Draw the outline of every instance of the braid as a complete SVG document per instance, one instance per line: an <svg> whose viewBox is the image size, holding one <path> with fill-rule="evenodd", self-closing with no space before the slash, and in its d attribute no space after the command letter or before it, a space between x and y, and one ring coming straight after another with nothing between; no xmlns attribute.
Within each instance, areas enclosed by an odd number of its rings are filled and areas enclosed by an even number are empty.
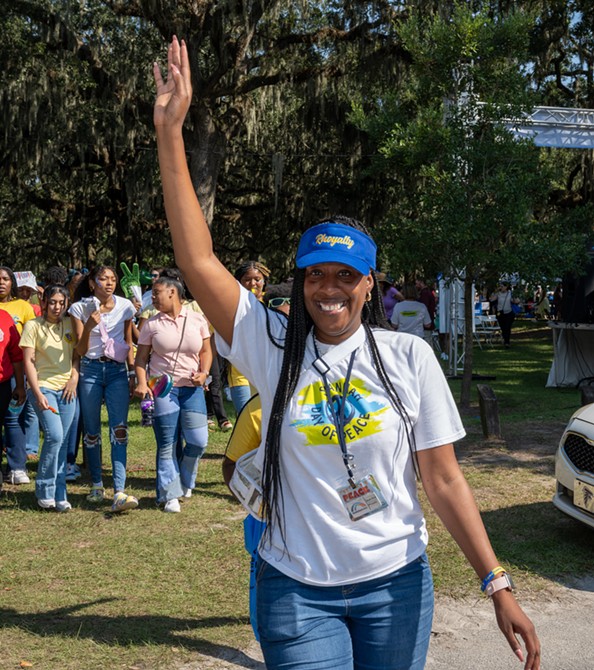
<svg viewBox="0 0 594 670"><path fill-rule="evenodd" d="M279 380L273 401L266 439L262 482L264 515L268 523L267 529L271 528L272 523L278 523L283 543L285 543L285 531L280 461L280 442L281 428L287 407L297 386L305 350L306 338L313 324L305 307L303 289L305 271L296 269L291 298L291 309L288 320L282 365Z"/></svg>
<svg viewBox="0 0 594 670"><path fill-rule="evenodd" d="M392 404L404 423L408 445L412 456L415 473L419 478L419 472L414 429L411 419L388 375L383 364L377 343L373 334L373 330L368 323L364 323L367 339L375 369L382 384L383 385Z"/></svg>
<svg viewBox="0 0 594 670"><path fill-rule="evenodd" d="M279 349L284 349L285 347L287 325L286 324L287 316L285 313L275 310L267 308L263 302L259 304L264 308L266 317L266 327L268 338L273 345ZM280 324L285 328L285 337L281 339L277 339L271 332L270 322L271 312L280 317Z"/></svg>

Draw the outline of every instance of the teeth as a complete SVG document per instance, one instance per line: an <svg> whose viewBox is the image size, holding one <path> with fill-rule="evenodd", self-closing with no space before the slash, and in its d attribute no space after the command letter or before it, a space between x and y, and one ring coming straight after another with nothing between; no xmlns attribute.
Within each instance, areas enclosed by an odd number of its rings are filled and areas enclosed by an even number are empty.
<svg viewBox="0 0 594 670"><path fill-rule="evenodd" d="M326 311L328 312L342 309L343 308L345 304L344 302L339 302L341 303L327 304L320 303L320 308L322 311Z"/></svg>

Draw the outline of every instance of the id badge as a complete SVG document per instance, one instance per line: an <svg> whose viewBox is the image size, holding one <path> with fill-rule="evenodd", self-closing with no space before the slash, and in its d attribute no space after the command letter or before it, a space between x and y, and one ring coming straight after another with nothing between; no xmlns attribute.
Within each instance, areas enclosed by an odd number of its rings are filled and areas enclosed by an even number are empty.
<svg viewBox="0 0 594 670"><path fill-rule="evenodd" d="M356 482L355 488L349 485L337 489L340 498L351 520L355 521L380 511L387 507L387 503L373 475L368 474Z"/></svg>

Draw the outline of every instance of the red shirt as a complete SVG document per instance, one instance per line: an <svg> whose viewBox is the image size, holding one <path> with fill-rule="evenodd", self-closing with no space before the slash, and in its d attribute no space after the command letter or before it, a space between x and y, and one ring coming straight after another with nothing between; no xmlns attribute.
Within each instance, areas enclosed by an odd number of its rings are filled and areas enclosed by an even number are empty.
<svg viewBox="0 0 594 670"><path fill-rule="evenodd" d="M23 360L23 353L19 346L20 336L13 320L9 313L0 309L0 383L9 380L14 373L13 362L19 362Z"/></svg>

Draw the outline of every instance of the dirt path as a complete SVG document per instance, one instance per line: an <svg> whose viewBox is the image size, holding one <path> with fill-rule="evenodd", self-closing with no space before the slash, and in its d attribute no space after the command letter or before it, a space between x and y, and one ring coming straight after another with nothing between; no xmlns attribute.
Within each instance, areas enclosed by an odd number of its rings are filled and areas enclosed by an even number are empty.
<svg viewBox="0 0 594 670"><path fill-rule="evenodd" d="M491 602L484 598L457 600L437 596L431 643L426 670L520 670L524 667L515 656L497 627ZM542 645L542 670L594 670L594 575L567 585L552 584L545 590L521 604L536 626ZM459 459L475 465L499 463L506 460L529 462L536 475L550 481L554 471L553 458L556 445L551 436L561 434L564 424L560 422L543 422L524 431L516 429L506 437L504 453L497 446L489 447L484 442L478 450L471 444L460 449ZM237 650L228 647L217 653L217 657L200 655L196 661L175 670L238 670L243 669L266 670L259 645L254 641L247 649Z"/></svg>

